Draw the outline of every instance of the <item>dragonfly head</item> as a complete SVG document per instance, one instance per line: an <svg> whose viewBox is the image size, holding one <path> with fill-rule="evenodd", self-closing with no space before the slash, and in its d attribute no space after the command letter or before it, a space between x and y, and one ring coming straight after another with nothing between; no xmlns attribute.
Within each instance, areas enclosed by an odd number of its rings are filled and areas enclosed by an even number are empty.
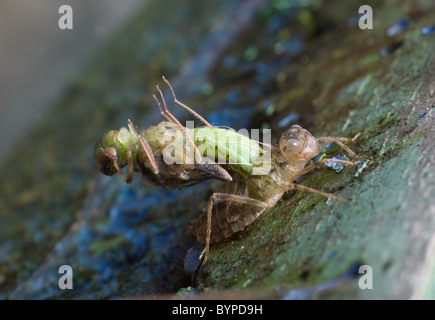
<svg viewBox="0 0 435 320"><path fill-rule="evenodd" d="M129 147L134 141L132 137L131 132L127 128L122 128L119 130L112 130L105 134L98 142L95 147L95 156L98 163L100 167L100 172L106 175L110 176L114 175L118 171L115 164L115 159L120 169L121 168L127 165L127 151Z"/></svg>
<svg viewBox="0 0 435 320"><path fill-rule="evenodd" d="M316 138L311 135L307 130L298 125L294 125L282 134L279 143L279 148L282 154L283 154L291 161L307 161L315 157L320 152L320 148Z"/></svg>
<svg viewBox="0 0 435 320"><path fill-rule="evenodd" d="M100 151L97 157L97 161L99 165L100 172L101 172L106 175L110 176L114 175L117 171L116 166L115 168L114 160L118 161L119 157L116 149L112 147L107 147L109 148L100 148Z"/></svg>

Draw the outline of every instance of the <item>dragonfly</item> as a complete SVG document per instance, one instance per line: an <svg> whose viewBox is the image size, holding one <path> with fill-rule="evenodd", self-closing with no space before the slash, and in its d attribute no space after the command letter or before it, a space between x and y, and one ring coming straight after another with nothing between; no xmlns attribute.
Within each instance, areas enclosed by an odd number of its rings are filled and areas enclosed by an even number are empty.
<svg viewBox="0 0 435 320"><path fill-rule="evenodd" d="M106 175L112 176L118 173L127 184L133 181L133 172L137 172L146 180L157 186L170 189L175 188L182 189L209 179L216 179L226 182L225 192L216 192L211 195L206 210L188 227L188 232L196 238L198 242L206 244L200 269L205 266L209 256L211 244L219 242L232 236L260 218L268 209L274 207L286 191L295 190L316 194L342 202L351 200L295 183L298 177L329 163L340 163L348 165L356 165L361 162L360 157L344 143L356 141L360 133L351 138L327 136L316 138L307 130L298 125L293 125L282 134L277 145L265 144L251 139L230 128L214 127L198 113L178 100L170 83L166 78L162 77L164 82L168 85L175 103L185 109L202 122L203 126L194 129L183 126L168 109L163 93L157 84L156 87L162 102L153 95L161 114L165 120L155 126L151 126L141 134L129 119L128 127L109 131L95 145L95 156L101 172ZM326 158L310 163L320 152L322 148L334 142L356 161ZM169 151L170 155L179 154L177 161L165 161ZM254 161L253 154L262 155L263 162ZM227 143L229 138L239 143L235 147ZM122 167L127 167L127 178L122 171ZM221 158L235 160L222 163ZM262 174L252 174L258 168ZM224 137L223 142L213 137ZM268 167L267 171L261 170Z"/></svg>

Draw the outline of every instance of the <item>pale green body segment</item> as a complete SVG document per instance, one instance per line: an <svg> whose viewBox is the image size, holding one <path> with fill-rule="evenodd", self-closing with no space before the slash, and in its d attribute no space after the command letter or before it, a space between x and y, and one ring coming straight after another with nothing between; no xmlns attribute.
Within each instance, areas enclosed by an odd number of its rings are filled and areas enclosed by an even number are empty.
<svg viewBox="0 0 435 320"><path fill-rule="evenodd" d="M193 130L194 135L192 135L192 130L188 131L189 134L193 139L202 156L211 157L217 163L223 165L227 165L233 170L238 172L244 176L252 175L253 167L257 165L261 165L261 161L263 158L263 149L259 142L253 140L246 136L231 129L228 129L216 127L200 127Z"/></svg>

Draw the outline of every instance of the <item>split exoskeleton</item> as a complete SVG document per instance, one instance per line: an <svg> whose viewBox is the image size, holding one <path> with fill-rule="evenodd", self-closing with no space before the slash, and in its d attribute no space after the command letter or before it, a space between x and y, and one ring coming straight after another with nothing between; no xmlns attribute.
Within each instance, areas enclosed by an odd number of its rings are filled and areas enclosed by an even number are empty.
<svg viewBox="0 0 435 320"><path fill-rule="evenodd" d="M154 97L165 120L156 126L152 126L140 134L129 119L128 127L110 131L100 139L95 148L95 154L102 173L111 176L118 172L126 183L131 183L134 171L139 173L147 180L156 185L166 188L184 188L208 179L217 179L227 183L225 193L213 193L210 198L207 209L189 228L188 232L196 237L197 241L205 244L205 252L202 265L207 261L211 243L219 242L242 230L261 216L267 208L275 206L285 192L294 189L313 193L344 202L349 200L295 183L298 176L305 174L329 162L353 165L360 163L359 158L344 142L353 142L358 138L359 134L352 138L334 137L321 137L316 139L309 132L298 125L294 125L282 134L278 145L264 145L239 134L230 129L214 127L198 114L177 99L170 83L163 77L170 89L175 103L189 111L203 123L203 127L192 130L183 126L168 110L161 89L156 85L162 100L163 107L155 95ZM212 153L200 154L201 145L209 143L203 139L197 139L198 129L211 135L235 137L251 150L269 153L268 171L263 174L252 174L252 168L259 165L251 162L249 157L239 152L236 162L226 163L218 163L218 156L228 156L232 151L226 143L214 143ZM333 159L323 159L307 165L309 161L317 156L322 148L332 143L336 143L357 161ZM167 164L164 155L170 143L172 148L179 148L184 157L184 161ZM171 140L163 139L164 135L170 131L175 138ZM127 165L127 178L120 170Z"/></svg>

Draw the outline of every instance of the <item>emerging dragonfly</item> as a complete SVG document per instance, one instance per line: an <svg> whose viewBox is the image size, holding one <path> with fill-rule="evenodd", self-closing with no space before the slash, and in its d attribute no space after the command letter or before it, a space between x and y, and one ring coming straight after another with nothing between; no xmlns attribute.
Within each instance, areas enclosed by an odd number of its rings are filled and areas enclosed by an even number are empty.
<svg viewBox="0 0 435 320"><path fill-rule="evenodd" d="M118 173L126 183L131 183L134 170L154 184L166 188L184 188L208 179L214 178L227 183L225 193L213 193L210 198L207 209L190 227L188 232L196 237L198 242L205 243L205 252L201 266L204 266L209 256L210 244L218 242L242 230L261 216L267 208L275 206L285 192L294 189L313 193L344 202L349 200L305 186L294 183L297 177L307 173L329 162L356 165L362 161L351 161L335 159L323 159L308 165L309 161L318 155L322 147L335 143L341 147L354 159L360 159L344 142L354 142L360 134L352 138L338 137L321 137L316 139L309 132L298 125L294 125L282 134L278 145L264 145L232 130L213 126L197 113L177 99L171 84L163 77L164 82L168 85L175 103L189 111L203 123L203 127L192 129L185 128L168 110L161 89L156 86L162 100L163 108L157 96L153 95L162 115L166 120L140 134L129 119L128 127L110 131L100 139L95 148L95 154L102 173L111 176ZM234 157L234 150L225 142L202 140L205 131L207 137L215 136L233 137L243 145L250 147L242 152L235 152L237 161L228 163L218 163L218 159L222 154L225 158ZM265 174L257 175L252 174L254 167L264 165L252 162L250 150L263 153L269 153L269 169ZM184 161L169 164L163 160L170 144L172 153L179 151ZM199 150L211 144L212 148L206 156ZM163 139L166 132L172 132L173 139ZM120 169L126 166L127 166L127 178ZM202 130L202 136L198 137L198 130Z"/></svg>

